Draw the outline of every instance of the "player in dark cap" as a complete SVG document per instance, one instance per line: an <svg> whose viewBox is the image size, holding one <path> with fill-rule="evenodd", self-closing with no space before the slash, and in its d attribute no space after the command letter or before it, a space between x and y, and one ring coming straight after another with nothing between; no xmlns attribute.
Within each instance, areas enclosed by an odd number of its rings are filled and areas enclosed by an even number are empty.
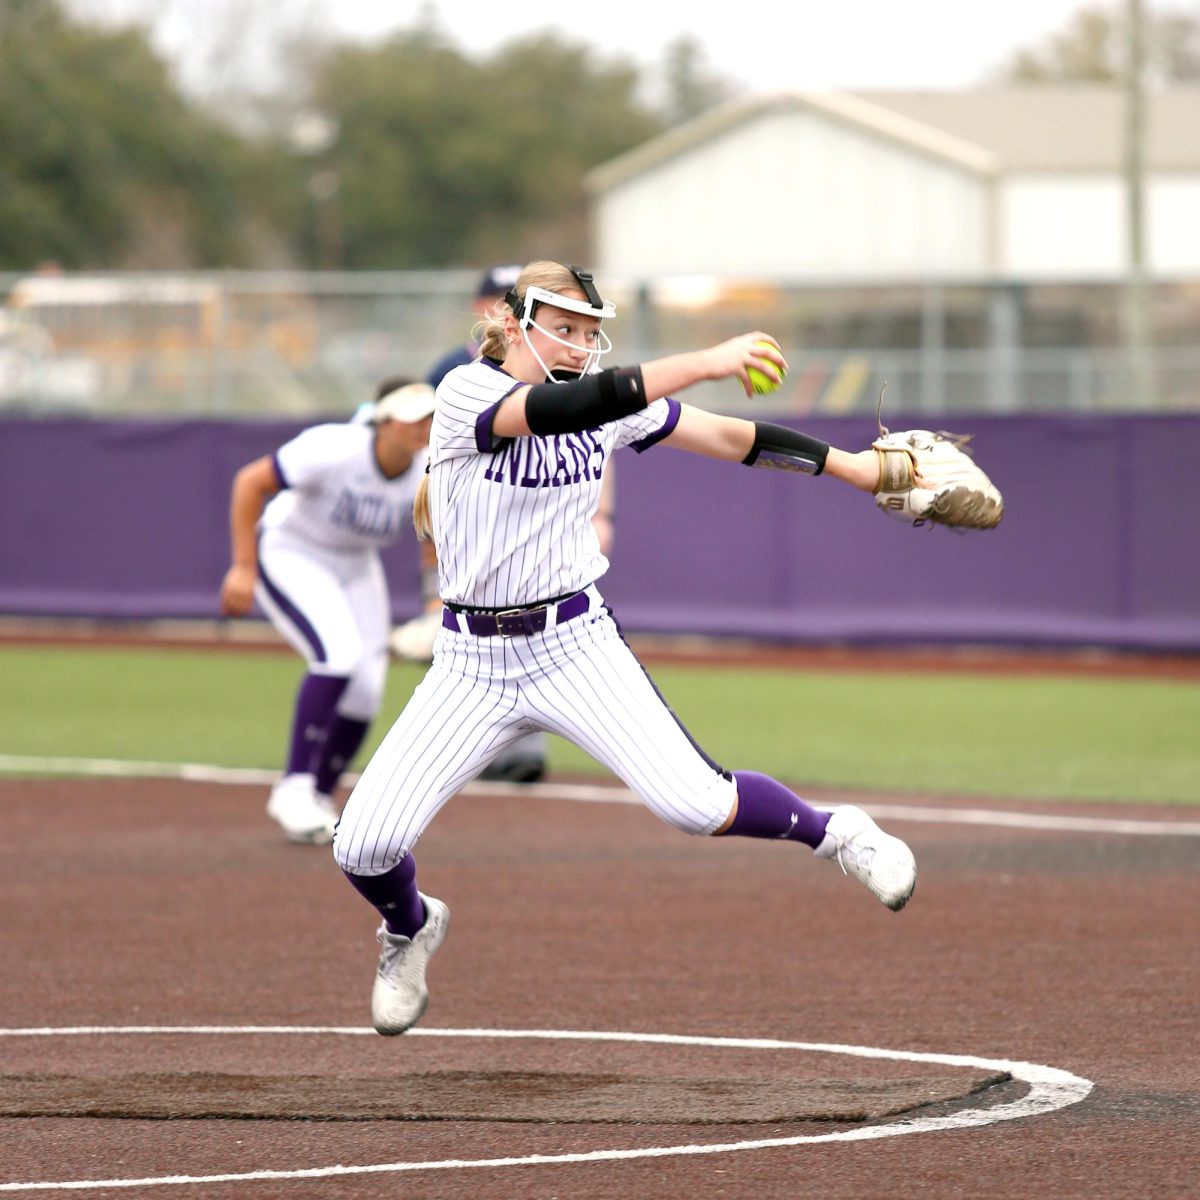
<svg viewBox="0 0 1200 1200"><path fill-rule="evenodd" d="M479 319L490 315L490 311L516 283L522 269L520 265L504 264L490 267L482 274L472 306L473 310ZM449 351L431 368L425 381L435 389L449 371L474 360L479 354L479 344L472 339Z"/></svg>

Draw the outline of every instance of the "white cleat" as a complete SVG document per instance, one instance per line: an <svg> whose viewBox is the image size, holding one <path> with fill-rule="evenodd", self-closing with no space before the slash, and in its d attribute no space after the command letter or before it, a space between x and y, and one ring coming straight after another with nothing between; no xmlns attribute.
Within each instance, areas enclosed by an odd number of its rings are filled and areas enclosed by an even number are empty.
<svg viewBox="0 0 1200 1200"><path fill-rule="evenodd" d="M824 839L814 852L817 858L836 860L845 874L853 876L892 911L900 911L913 894L916 880L916 866L913 854L905 842L883 832L863 810L854 806L843 806L833 810L827 825Z"/></svg>
<svg viewBox="0 0 1200 1200"><path fill-rule="evenodd" d="M375 1031L386 1036L402 1034L418 1021L426 1009L429 997L425 977L428 960L445 939L449 920L449 909L441 900L421 894L426 913L426 923L412 938L390 933L383 924L377 932L381 950L371 1001L372 1019Z"/></svg>
<svg viewBox="0 0 1200 1200"><path fill-rule="evenodd" d="M266 808L268 815L283 829L289 840L299 843L318 845L331 844L338 814L331 798L316 793L312 775L294 774L285 776L273 786Z"/></svg>

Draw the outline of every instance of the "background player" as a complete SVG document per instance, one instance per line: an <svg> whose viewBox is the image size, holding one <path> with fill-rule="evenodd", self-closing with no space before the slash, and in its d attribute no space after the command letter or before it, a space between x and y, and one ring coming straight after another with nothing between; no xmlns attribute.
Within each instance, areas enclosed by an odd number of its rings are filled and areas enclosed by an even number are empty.
<svg viewBox="0 0 1200 1200"><path fill-rule="evenodd" d="M677 720L624 640L594 581L607 568L591 524L606 460L621 445L646 452L660 443L732 462L830 475L871 493L880 478L877 452L848 453L783 427L724 416L678 403L670 394L705 380L738 379L749 396L751 366L777 379L785 363L774 341L757 332L632 368L589 373L610 344L600 324L616 311L601 299L591 275L553 262L525 267L501 314L487 323L480 361L454 369L440 387L431 438L428 478L414 506L417 529L430 528L437 548L444 615L432 665L354 787L337 831L333 853L348 879L382 915L380 958L372 998L372 1021L380 1033L401 1033L417 1020L426 1006L425 964L446 935L448 907L418 890L412 848L437 810L486 764L531 729L547 729L573 741L619 776L659 818L688 833L794 840L837 862L892 910L904 907L915 885L916 869L910 849L853 806L819 811L772 778L748 771L728 772L703 754ZM551 382L560 368L571 374L572 382Z"/></svg>
<svg viewBox="0 0 1200 1200"><path fill-rule="evenodd" d="M350 422L317 425L236 473L231 496L232 563L221 586L220 605L226 615L245 615L255 598L276 628L305 659L309 667L297 691L285 771L272 790L266 810L292 840L319 844L331 842L338 813L334 795L342 772L356 754L381 703L386 674L390 607L388 589L379 551L408 532L413 501L424 472L433 404L433 389L405 378L381 383L373 409Z"/></svg>

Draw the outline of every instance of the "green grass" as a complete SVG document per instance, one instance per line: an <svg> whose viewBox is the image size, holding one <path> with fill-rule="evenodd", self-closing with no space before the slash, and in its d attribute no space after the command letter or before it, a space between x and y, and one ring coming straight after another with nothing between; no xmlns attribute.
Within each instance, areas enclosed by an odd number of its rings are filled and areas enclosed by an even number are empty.
<svg viewBox="0 0 1200 1200"><path fill-rule="evenodd" d="M791 783L905 792L1187 804L1200 803L1200 685L1187 682L1056 676L1007 676L755 670L696 665L652 669L662 692L707 753L728 767L765 771ZM302 670L299 658L253 651L0 646L0 755L90 757L275 768L284 754L291 701ZM371 735L368 753L422 675L419 667L393 666L383 712ZM551 753L552 769L603 774L603 769L576 748L554 738Z"/></svg>

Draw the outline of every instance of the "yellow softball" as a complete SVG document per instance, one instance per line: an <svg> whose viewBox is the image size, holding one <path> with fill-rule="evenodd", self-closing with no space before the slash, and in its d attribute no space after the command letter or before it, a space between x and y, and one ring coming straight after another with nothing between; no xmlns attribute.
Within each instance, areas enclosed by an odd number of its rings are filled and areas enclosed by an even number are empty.
<svg viewBox="0 0 1200 1200"><path fill-rule="evenodd" d="M767 394L775 391L779 388L780 384L758 369L752 366L747 369L754 393L759 394ZM755 342L756 347L772 350L778 349L772 344L765 341ZM778 368L781 380L786 377L786 369Z"/></svg>

